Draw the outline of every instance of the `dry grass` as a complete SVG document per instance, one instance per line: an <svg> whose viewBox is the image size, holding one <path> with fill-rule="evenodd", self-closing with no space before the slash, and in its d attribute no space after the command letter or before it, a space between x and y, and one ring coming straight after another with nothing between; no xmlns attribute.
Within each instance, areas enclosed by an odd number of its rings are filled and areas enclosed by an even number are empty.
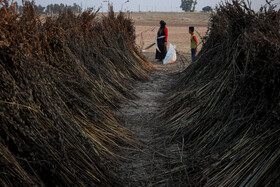
<svg viewBox="0 0 280 187"><path fill-rule="evenodd" d="M78 186L110 186L122 183L114 172L115 168L120 161L120 154L125 147L132 146L138 143L134 135L129 131L121 126L113 111L119 102L125 99L136 97L129 90L134 80L149 80L147 72L154 69L137 50L135 46L135 31L131 20L122 14L116 17L113 11L101 20L96 18L96 14L89 11L77 16L70 11L63 12L55 18L48 17L44 21L36 13L33 3L25 2L23 15L16 14L7 0L2 2L6 5L0 9L0 136L0 162L1 166L0 185L9 186L58 185L65 186L69 185Z"/></svg>
<svg viewBox="0 0 280 187"><path fill-rule="evenodd" d="M211 17L211 25L208 37L196 61L184 72L185 76L181 79L168 99L168 106L161 115L164 124L163 131L160 135L165 135L166 139L161 139L163 151L159 154L163 155L166 162L165 168L170 172L163 171L157 178L168 179L172 185L176 184L182 185L237 186L264 186L268 185L279 186L280 156L279 152L280 110L279 106L280 94L279 86L280 82L279 72L280 64L280 11L276 11L272 6L263 7L261 13L256 13L248 7L244 1L232 1L221 6Z"/></svg>

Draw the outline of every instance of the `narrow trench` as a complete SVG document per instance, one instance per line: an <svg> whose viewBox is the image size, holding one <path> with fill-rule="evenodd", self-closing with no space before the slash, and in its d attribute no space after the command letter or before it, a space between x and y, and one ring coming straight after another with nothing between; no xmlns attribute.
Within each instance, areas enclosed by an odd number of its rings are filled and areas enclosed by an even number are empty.
<svg viewBox="0 0 280 187"><path fill-rule="evenodd" d="M152 142L153 142L154 133L157 131L156 127L159 126L158 121L152 120L163 108L164 97L176 82L178 77L184 66L179 60L174 64L168 65L164 65L160 62L156 62L153 58L155 53L148 53L150 54L145 54L148 58L160 70L150 73L150 75L152 80L147 82L138 82L134 87L133 92L138 98L130 102L122 104L117 114L126 128L135 133L143 144L140 150L128 150L125 156L129 159L120 169L119 174L123 181L128 183L123 186L150 186L155 185L153 179L158 174L159 170L155 165L153 157L157 148ZM162 186L166 186L163 181Z"/></svg>

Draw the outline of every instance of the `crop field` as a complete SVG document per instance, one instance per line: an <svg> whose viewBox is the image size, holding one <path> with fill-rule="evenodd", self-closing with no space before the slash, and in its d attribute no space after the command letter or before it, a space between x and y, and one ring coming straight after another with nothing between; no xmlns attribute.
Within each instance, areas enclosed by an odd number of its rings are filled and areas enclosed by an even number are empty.
<svg viewBox="0 0 280 187"><path fill-rule="evenodd" d="M259 12L255 12L244 0L233 0L220 5L214 14L202 13L165 13L159 12L115 13L111 5L107 14L87 10L80 14L74 14L70 9L65 9L56 15L39 15L34 2L24 2L22 15L17 12L14 1L0 0L0 186L177 186L280 186L280 11L268 1ZM167 64L155 60L155 47L145 49L155 41L160 19L166 21L169 32L169 43L176 45L177 57L175 62ZM194 26L199 40L199 52L192 62L190 56L190 37L188 26Z"/></svg>
<svg viewBox="0 0 280 187"><path fill-rule="evenodd" d="M211 13L199 13L163 12L133 12L129 13L129 17L133 20L136 31L136 45L144 49L155 41L156 35L159 28L159 24L160 20L166 21L169 32L169 43L176 45L177 51L187 56L191 55L190 54L190 36L188 32L189 26L195 26L195 31L200 43L202 39L206 34L208 27L208 23ZM145 51L148 52L155 52L155 46ZM108 15L100 12L99 16L104 15ZM198 45L199 51L203 44Z"/></svg>
<svg viewBox="0 0 280 187"><path fill-rule="evenodd" d="M190 36L188 32L189 25L195 27L196 34L199 40L204 37L207 31L208 26L208 22L210 15L209 13L172 13L149 12L147 13L131 13L131 16L134 22L136 29L136 37L137 35L136 43L144 48L148 46L155 41L156 36L159 26L159 21L164 20L167 24L169 32L169 42L176 45L176 50L184 54L188 54L189 56L190 50ZM156 48L152 48L146 51L149 52L154 52ZM200 44L199 49L203 46Z"/></svg>

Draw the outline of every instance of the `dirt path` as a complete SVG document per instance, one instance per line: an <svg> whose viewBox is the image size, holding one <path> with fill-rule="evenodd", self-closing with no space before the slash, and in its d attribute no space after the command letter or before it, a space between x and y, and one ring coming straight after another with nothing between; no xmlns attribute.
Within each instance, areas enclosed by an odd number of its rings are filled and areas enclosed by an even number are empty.
<svg viewBox="0 0 280 187"><path fill-rule="evenodd" d="M118 113L125 127L129 129L135 133L143 143L142 151L136 150L127 151L126 157L130 159L124 164L120 170L120 177L128 183L124 186L149 186L153 185L153 179L157 172L155 164L153 160L153 156L155 152L155 146L151 145L155 129L153 128L158 125L152 122L153 117L162 109L163 105L161 102L162 98L170 89L175 82L179 72L186 66L186 64L182 64L179 59L175 64L169 65L163 65L159 62L154 62L154 53L146 53L146 55L150 61L163 71L157 71L150 74L152 80L148 82L140 82L135 85L134 92L138 98L132 102L122 104Z"/></svg>

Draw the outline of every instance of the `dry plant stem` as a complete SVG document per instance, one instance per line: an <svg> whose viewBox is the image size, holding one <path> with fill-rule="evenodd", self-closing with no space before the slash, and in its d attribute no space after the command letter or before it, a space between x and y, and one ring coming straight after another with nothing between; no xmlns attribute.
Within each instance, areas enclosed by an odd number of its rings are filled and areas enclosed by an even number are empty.
<svg viewBox="0 0 280 187"><path fill-rule="evenodd" d="M168 96L166 108L158 118L165 122L161 127L162 128L160 136L166 136L162 142L168 142L161 145L163 154L168 149L175 147L183 147L183 149L172 149L172 154L179 157L168 157L164 168L172 171L169 177L172 185L190 184L195 185L224 186L251 186L280 185L279 176L279 165L280 161L279 154L279 137L273 132L279 132L280 128L279 88L280 80L279 74L280 62L280 40L279 29L280 11L270 4L266 5L257 13L250 9L250 6L243 1L234 1L221 4L211 16L208 35L203 42L203 47L196 60L184 71L184 75ZM188 175L189 179L182 180L182 177ZM164 172L162 176L167 177Z"/></svg>
<svg viewBox="0 0 280 187"><path fill-rule="evenodd" d="M121 152L128 149L138 149L141 144L133 133L122 126L114 111L120 102L135 98L135 96L131 91L131 87L136 80L149 80L148 72L154 69L152 65L138 51L135 45L135 30L131 20L123 14L115 17L112 8L108 16L100 20L96 19L96 13L89 10L77 16L69 10L63 11L55 17L47 17L44 22L40 19L40 15L36 14L36 8L34 2L24 2L24 13L20 15L14 12L14 3L8 4L8 0L0 2L5 5L0 10L0 89L0 150L0 160L1 166L0 185L9 186L59 185L94 186L110 186L119 185L123 183L117 176L116 169L124 159Z"/></svg>

